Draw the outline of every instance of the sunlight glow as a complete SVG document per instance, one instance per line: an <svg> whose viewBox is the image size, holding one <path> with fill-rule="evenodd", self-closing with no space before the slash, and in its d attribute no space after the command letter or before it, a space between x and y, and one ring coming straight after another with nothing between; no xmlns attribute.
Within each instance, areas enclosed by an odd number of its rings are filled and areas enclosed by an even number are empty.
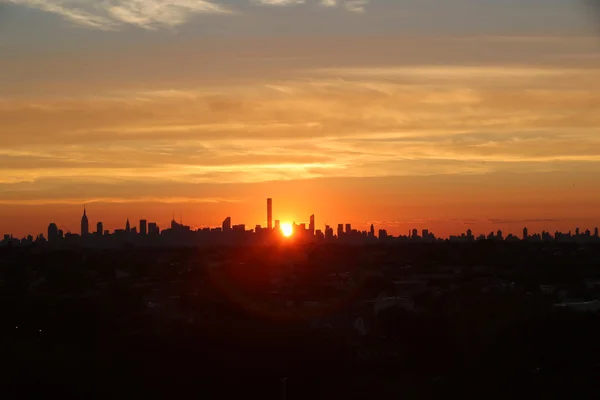
<svg viewBox="0 0 600 400"><path fill-rule="evenodd" d="M281 230L282 234L286 237L290 237L293 233L293 228L291 224L289 223L282 223L281 226Z"/></svg>

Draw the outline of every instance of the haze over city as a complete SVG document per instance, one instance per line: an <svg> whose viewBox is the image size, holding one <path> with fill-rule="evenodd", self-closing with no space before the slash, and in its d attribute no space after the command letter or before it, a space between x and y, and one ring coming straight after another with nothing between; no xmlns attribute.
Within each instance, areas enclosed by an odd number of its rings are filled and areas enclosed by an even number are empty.
<svg viewBox="0 0 600 400"><path fill-rule="evenodd" d="M173 214L192 227L219 226L228 215L237 223L265 226L264 198L277 198L277 220L305 222L310 214L319 215L319 228L344 222L364 231L372 224L394 235L426 228L444 237L471 229L478 234L497 230L519 235L525 225L533 232L594 228L600 222L600 134L600 64L597 16L583 1L535 0L485 0L257 1L118 0L112 1L0 0L0 232L20 236L45 232L50 221L78 233L83 204L110 230L122 228L125 220L149 219L167 227Z"/></svg>

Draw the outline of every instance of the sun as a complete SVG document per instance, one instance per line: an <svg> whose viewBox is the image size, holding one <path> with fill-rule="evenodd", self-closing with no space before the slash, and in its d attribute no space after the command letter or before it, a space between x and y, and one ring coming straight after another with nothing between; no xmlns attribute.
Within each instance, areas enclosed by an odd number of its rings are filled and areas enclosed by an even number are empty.
<svg viewBox="0 0 600 400"><path fill-rule="evenodd" d="M289 237L292 236L293 232L293 228L291 224L289 223L282 223L280 227L282 233L285 237Z"/></svg>

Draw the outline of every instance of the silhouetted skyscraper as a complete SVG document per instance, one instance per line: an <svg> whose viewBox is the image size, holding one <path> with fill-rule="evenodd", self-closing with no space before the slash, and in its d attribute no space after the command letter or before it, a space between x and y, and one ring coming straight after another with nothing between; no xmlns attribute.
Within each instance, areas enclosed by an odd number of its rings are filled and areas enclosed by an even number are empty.
<svg viewBox="0 0 600 400"><path fill-rule="evenodd" d="M81 219L81 236L87 236L89 233L89 223L88 218L86 214L86 209L84 204L84 211L83 215Z"/></svg>
<svg viewBox="0 0 600 400"><path fill-rule="evenodd" d="M345 232L346 234L350 234L352 230L351 226L352 225L348 223L346 224L345 225Z"/></svg>
<svg viewBox="0 0 600 400"><path fill-rule="evenodd" d="M103 229L103 224L102 222L98 222L97 224L96 235L100 236L103 235L104 230Z"/></svg>
<svg viewBox="0 0 600 400"><path fill-rule="evenodd" d="M310 216L310 220L309 227L310 236L314 236L315 232L315 218L314 214Z"/></svg>
<svg viewBox="0 0 600 400"><path fill-rule="evenodd" d="M156 235L160 234L160 230L156 223L152 222L148 224L148 231L149 235Z"/></svg>
<svg viewBox="0 0 600 400"><path fill-rule="evenodd" d="M144 235L143 236L147 235L147 220L142 219L141 221L140 219L139 225L140 231L140 235Z"/></svg>
<svg viewBox="0 0 600 400"><path fill-rule="evenodd" d="M527 240L529 236L528 233L528 229L525 227L523 230L523 240Z"/></svg>
<svg viewBox="0 0 600 400"><path fill-rule="evenodd" d="M222 228L223 232L230 231L231 229L231 217L227 217L222 223Z"/></svg>
<svg viewBox="0 0 600 400"><path fill-rule="evenodd" d="M371 224L370 227L369 236L372 238L376 237L375 236L375 228L373 224Z"/></svg>
<svg viewBox="0 0 600 400"><path fill-rule="evenodd" d="M337 233L337 235L338 239L342 237L344 233L344 228L343 224L338 224Z"/></svg>
<svg viewBox="0 0 600 400"><path fill-rule="evenodd" d="M127 218L125 231L128 233L132 232L131 231L130 223L128 218Z"/></svg>
<svg viewBox="0 0 600 400"><path fill-rule="evenodd" d="M57 225L55 223L51 223L48 227L48 241L51 242L56 240L59 238L58 229Z"/></svg>
<svg viewBox="0 0 600 400"><path fill-rule="evenodd" d="M269 229L273 229L272 210L272 200L271 198L267 198L267 228Z"/></svg>
<svg viewBox="0 0 600 400"><path fill-rule="evenodd" d="M333 230L334 229L329 226L330 225L326 225L325 228L325 238L331 240L329 239L333 239L334 235Z"/></svg>

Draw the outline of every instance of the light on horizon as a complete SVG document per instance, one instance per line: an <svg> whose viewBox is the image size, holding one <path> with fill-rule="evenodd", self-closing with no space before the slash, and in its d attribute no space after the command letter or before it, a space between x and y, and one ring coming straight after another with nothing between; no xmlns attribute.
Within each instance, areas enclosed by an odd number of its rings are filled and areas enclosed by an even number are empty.
<svg viewBox="0 0 600 400"><path fill-rule="evenodd" d="M289 223L282 223L280 228L282 233L285 237L289 237L292 236L293 232L293 228L291 224Z"/></svg>

